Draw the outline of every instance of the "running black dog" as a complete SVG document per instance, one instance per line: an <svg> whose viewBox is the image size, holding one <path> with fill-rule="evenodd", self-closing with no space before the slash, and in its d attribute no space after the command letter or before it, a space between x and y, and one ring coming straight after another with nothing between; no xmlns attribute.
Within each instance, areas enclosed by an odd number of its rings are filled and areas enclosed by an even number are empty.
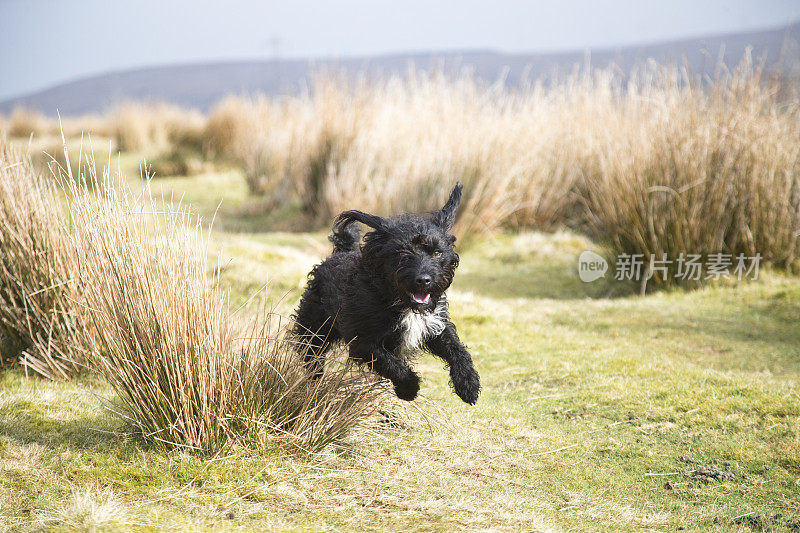
<svg viewBox="0 0 800 533"><path fill-rule="evenodd" d="M335 342L348 342L350 358L368 365L373 371L391 381L399 398L410 401L416 397L420 387L418 374L409 366L410 358L424 348L445 361L449 366L453 390L464 402L475 405L480 392L480 381L469 353L458 337L449 315L445 292L451 284L459 259L453 247L456 238L450 234L462 193L462 185L457 183L443 209L424 215L404 214L385 218L354 210L341 213L336 219L330 239L334 246L333 253L322 263L314 267L308 277L308 283L295 316L294 333L307 366L319 377L323 371L325 353ZM355 222L360 222L371 228L361 243L361 236Z"/></svg>

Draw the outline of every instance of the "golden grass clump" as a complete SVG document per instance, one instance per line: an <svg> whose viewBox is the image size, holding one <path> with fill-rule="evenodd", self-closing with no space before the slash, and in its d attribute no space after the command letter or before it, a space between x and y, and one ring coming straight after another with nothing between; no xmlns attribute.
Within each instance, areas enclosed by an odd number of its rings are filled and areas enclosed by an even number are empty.
<svg viewBox="0 0 800 533"><path fill-rule="evenodd" d="M87 175L57 177L64 190L63 206L50 181L43 181L19 155L3 148L0 211L0 326L3 336L30 348L24 364L48 377L66 378L79 367L64 368L63 361L81 360L83 366L99 371L116 391L116 410L144 438L173 448L212 449L234 442L252 446L282 441L306 450L316 450L342 437L374 409L385 388L381 382L346 365L333 367L323 380L312 380L280 326L270 330L271 321L246 322L228 308L228 296L208 274L207 233L185 206L168 204L149 195L149 187L135 194L107 172L98 178L91 165Z"/></svg>
<svg viewBox="0 0 800 533"><path fill-rule="evenodd" d="M49 120L39 112L32 109L19 107L13 110L5 125L6 131L9 136L16 137L28 137L32 134L38 134L48 131Z"/></svg>
<svg viewBox="0 0 800 533"><path fill-rule="evenodd" d="M574 141L578 132L549 131L540 124L569 119L574 110L563 93L546 93L540 86L523 95L510 95L498 86L484 87L469 77L451 79L439 74L412 74L407 80L391 79L380 82L349 84L338 78L317 78L312 94L272 101L263 97L251 100L229 99L210 114L209 126L220 125L217 137L230 139L223 149L243 166L251 190L258 195L280 190L282 199L293 193L320 220L328 220L338 212L354 206L384 214L407 210L424 210L443 200L457 178L466 183L469 208L462 211L460 232L493 230L504 224L545 224L572 214L571 187L580 174L569 156L580 149Z"/></svg>
<svg viewBox="0 0 800 533"><path fill-rule="evenodd" d="M60 137L62 132L66 138L79 138L83 134L90 134L95 137L107 137L111 135L108 117L97 114L90 114L62 117L48 117L35 110L22 107L16 107L9 118L0 117L0 132L5 131L10 137L22 137L27 138L32 135L39 136L48 136Z"/></svg>
<svg viewBox="0 0 800 533"><path fill-rule="evenodd" d="M282 441L286 444L304 451L316 451L341 440L355 427L380 408L388 408L393 395L385 381L348 359L344 347L329 353L327 368L323 376L318 379L310 379L307 369L298 362L294 345L283 333L288 324L281 326L281 318L262 315L246 329L251 334L238 345L240 352L236 374L243 377L237 381L239 396L232 420L236 438L245 442L265 444L274 441Z"/></svg>
<svg viewBox="0 0 800 533"><path fill-rule="evenodd" d="M745 63L728 78L707 88L680 84L676 73L669 79L624 95L628 125L640 124L641 131L626 142L622 131L598 147L593 164L588 165L582 182L587 223L593 236L608 243L616 253L643 254L646 265L651 257L675 262L680 254L731 253L734 264L738 253L750 258L758 254L771 263L790 269L797 267L800 224L800 110L796 103L784 105L776 98L780 88L763 77L761 70ZM656 274L655 283L670 285L676 280Z"/></svg>
<svg viewBox="0 0 800 533"><path fill-rule="evenodd" d="M249 189L255 194L268 196L273 203L295 198L300 198L304 207L315 212L320 204L319 193L325 179L332 171L341 154L346 153L358 127L357 120L360 115L352 113L350 96L345 97L334 81L319 79L313 96L306 96L276 100L261 96L250 99L242 98L228 98L211 110L206 131L206 146L212 154L234 160L242 166Z"/></svg>
<svg viewBox="0 0 800 533"><path fill-rule="evenodd" d="M9 147L5 141L0 141L0 357L4 363L19 361L25 366L51 379L66 379L86 362L80 325L78 321L80 290L70 268L70 261L77 253L63 233L67 222L52 181L44 179L34 172L28 159Z"/></svg>
<svg viewBox="0 0 800 533"><path fill-rule="evenodd" d="M142 435L167 445L202 449L215 448L232 441L263 444L273 439L286 440L302 448L316 450L341 437L371 411L383 386L372 378L343 367L332 371L324 380L313 381L280 328L271 330L254 322L243 326L229 309L227 296L209 276L205 235L198 221L185 208L154 201L148 192L136 197L102 183L99 202L72 201L71 215L77 228L75 241L82 254L76 266L81 273L85 313L95 348L91 358L118 394L120 410ZM72 195L81 201L82 191Z"/></svg>
<svg viewBox="0 0 800 533"><path fill-rule="evenodd" d="M258 115L257 109L260 102L266 107L270 106L270 101L264 98L250 100L242 98L228 97L213 107L208 117L204 133L204 148L207 154L213 157L231 155L232 147L242 145L249 130L255 127L256 122L249 120L255 110Z"/></svg>
<svg viewBox="0 0 800 533"><path fill-rule="evenodd" d="M58 134L63 133L66 138L79 138L83 135L90 135L94 138L111 138L112 134L109 117L104 115L96 114L85 114L85 115L61 117L52 121L51 131Z"/></svg>
<svg viewBox="0 0 800 533"><path fill-rule="evenodd" d="M150 104L127 102L119 106L111 112L110 129L118 148L123 151L146 151L152 153L166 150L174 144L199 150L201 146L206 119L199 112L165 104Z"/></svg>

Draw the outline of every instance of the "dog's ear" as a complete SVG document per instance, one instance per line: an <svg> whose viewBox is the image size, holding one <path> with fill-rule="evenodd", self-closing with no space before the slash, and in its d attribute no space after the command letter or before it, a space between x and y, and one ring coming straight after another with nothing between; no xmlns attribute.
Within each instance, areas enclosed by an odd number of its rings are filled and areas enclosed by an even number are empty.
<svg viewBox="0 0 800 533"><path fill-rule="evenodd" d="M336 228L342 228L353 222L360 222L376 230L385 231L388 225L386 219L381 217L356 210L350 210L341 213L336 219L334 226Z"/></svg>
<svg viewBox="0 0 800 533"><path fill-rule="evenodd" d="M461 201L463 186L460 182L457 182L451 192L448 200L441 210L435 212L433 218L434 222L448 232L452 227L455 221L455 213Z"/></svg>

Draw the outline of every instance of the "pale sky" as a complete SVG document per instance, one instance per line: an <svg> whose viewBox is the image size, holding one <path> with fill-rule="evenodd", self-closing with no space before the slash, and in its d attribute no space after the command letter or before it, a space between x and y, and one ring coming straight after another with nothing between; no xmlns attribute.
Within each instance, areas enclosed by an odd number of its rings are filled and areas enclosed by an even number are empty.
<svg viewBox="0 0 800 533"><path fill-rule="evenodd" d="M519 1L351 0L331 1L159 0L121 1L99 0L0 0L0 100L85 76L138 67L203 61L273 58L276 53L281 57L336 57L385 54L395 52L491 49L503 52L527 52L605 48L714 34L776 27L800 20L800 3L795 0L611 0Z"/></svg>

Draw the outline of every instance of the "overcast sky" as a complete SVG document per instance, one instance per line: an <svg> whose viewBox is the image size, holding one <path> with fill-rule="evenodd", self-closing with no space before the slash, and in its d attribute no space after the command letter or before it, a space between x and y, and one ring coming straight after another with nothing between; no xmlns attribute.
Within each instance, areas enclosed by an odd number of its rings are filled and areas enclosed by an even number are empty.
<svg viewBox="0 0 800 533"><path fill-rule="evenodd" d="M0 0L0 100L88 75L143 66L214 60L286 57L374 55L394 52L490 49L507 52L551 51L610 47L780 26L800 19L800 3L796 0L620 0L512 1L430 0L250 1L152 0L130 1L90 0Z"/></svg>

